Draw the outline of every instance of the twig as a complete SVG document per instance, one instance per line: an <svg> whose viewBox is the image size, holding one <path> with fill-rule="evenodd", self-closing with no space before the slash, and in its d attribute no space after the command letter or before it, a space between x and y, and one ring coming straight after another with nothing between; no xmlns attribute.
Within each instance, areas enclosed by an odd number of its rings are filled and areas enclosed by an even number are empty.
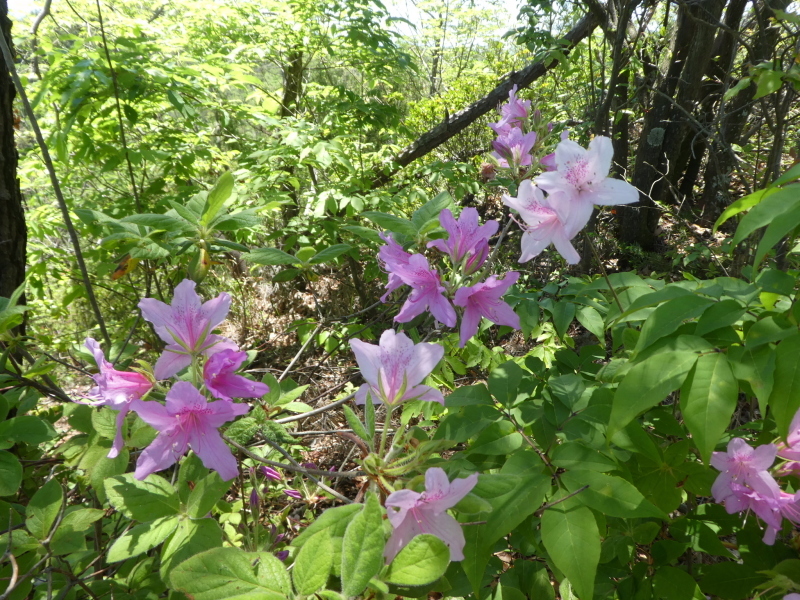
<svg viewBox="0 0 800 600"><path fill-rule="evenodd" d="M550 503L544 505L533 514L538 517L542 515L544 511L575 496L589 488L590 486L587 484L569 494L561 498Z"/></svg>
<svg viewBox="0 0 800 600"><path fill-rule="evenodd" d="M278 382L282 381L309 345L316 337L319 332L322 328L323 324L319 324L316 328L312 334L308 337L306 341L280 376L277 380Z"/></svg>
<svg viewBox="0 0 800 600"><path fill-rule="evenodd" d="M604 277L619 309L621 314L624 313L624 309L620 300L608 276L607 272L589 235L585 234L585 238Z"/></svg>
<svg viewBox="0 0 800 600"><path fill-rule="evenodd" d="M47 168L56 198L75 253L76 258L89 301L105 342L110 347L111 342L92 286L80 246L78 236L73 224L57 178L54 166L37 121L16 69L9 45L4 35L0 35L0 45L7 68L10 73L22 101L24 109L41 150L43 159Z"/></svg>
<svg viewBox="0 0 800 600"><path fill-rule="evenodd" d="M345 397L332 403L317 409L308 412L293 416L275 420L276 423L283 424L303 419L326 411L335 408L344 404L355 396L355 392Z"/></svg>

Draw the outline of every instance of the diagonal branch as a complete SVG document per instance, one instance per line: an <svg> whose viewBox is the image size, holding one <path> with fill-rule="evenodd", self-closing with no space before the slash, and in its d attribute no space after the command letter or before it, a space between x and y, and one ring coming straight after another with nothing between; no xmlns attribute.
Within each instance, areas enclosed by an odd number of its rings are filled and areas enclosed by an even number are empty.
<svg viewBox="0 0 800 600"><path fill-rule="evenodd" d="M551 55L540 60L531 63L523 69L512 73L492 91L463 110L447 118L441 123L421 136L397 155L389 170L377 176L373 181L373 187L379 187L387 183L395 173L415 160L427 154L463 130L480 117L494 109L506 98L514 85L524 89L559 63ZM604 20L599 10L593 10L578 22L579 23L562 38L566 42L561 51L567 53L586 37ZM601 9L598 3L597 9Z"/></svg>

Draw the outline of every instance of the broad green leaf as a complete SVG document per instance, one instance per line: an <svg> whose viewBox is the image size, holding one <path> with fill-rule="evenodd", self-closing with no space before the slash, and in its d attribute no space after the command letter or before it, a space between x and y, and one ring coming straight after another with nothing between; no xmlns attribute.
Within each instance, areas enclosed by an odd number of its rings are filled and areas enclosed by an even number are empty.
<svg viewBox="0 0 800 600"><path fill-rule="evenodd" d="M105 481L106 494L110 503L129 518L142 522L151 521L162 517L176 515L180 509L180 502L177 494L171 485L164 479L157 475L151 474L143 481L136 480L132 473L110 478Z"/></svg>
<svg viewBox="0 0 800 600"><path fill-rule="evenodd" d="M182 219L163 214L134 214L121 219L121 222L147 226L172 233L180 233L186 231L190 231L192 228L190 224Z"/></svg>
<svg viewBox="0 0 800 600"><path fill-rule="evenodd" d="M300 548L313 536L318 533L323 531L330 530L330 538L339 538L343 537L348 525L355 515L362 509L362 505L358 504L350 504L327 509L323 512L298 536L292 541L291 545Z"/></svg>
<svg viewBox="0 0 800 600"><path fill-rule="evenodd" d="M245 258L250 262L262 265L297 265L301 264L300 260L293 256L276 248L268 248L253 249Z"/></svg>
<svg viewBox="0 0 800 600"><path fill-rule="evenodd" d="M219 215L210 225L213 229L220 231L236 231L240 229L257 227L262 221L261 217L257 214L255 209L248 209L228 215L224 214ZM220 243L219 240L215 240L215 243Z"/></svg>
<svg viewBox="0 0 800 600"><path fill-rule="evenodd" d="M211 471L208 475L196 483L189 496L186 508L186 513L192 518L201 518L207 515L213 507L231 487L231 482L223 481L216 471Z"/></svg>
<svg viewBox="0 0 800 600"><path fill-rule="evenodd" d="M348 424L356 435L367 443L372 444L372 438L368 433L364 425L352 409L346 405L343 405L343 411ZM368 397L367 401L371 403L371 398Z"/></svg>
<svg viewBox="0 0 800 600"><path fill-rule="evenodd" d="M361 213L361 215L371 220L383 229L413 238L417 235L417 230L413 224L408 220L385 213L374 211L366 211Z"/></svg>
<svg viewBox="0 0 800 600"><path fill-rule="evenodd" d="M791 336L781 341L777 346L775 353L774 385L769 400L769 405L776 422L779 435L785 440L788 434L791 422L800 407L800 356L800 333L795 333Z"/></svg>
<svg viewBox="0 0 800 600"><path fill-rule="evenodd" d="M591 510L577 503L568 500L544 511L541 521L542 542L554 564L569 580L578 597L582 600L589 600L593 597L595 577L600 556L600 537L595 518Z"/></svg>
<svg viewBox="0 0 800 600"><path fill-rule="evenodd" d="M292 577L297 593L303 595L313 594L325 586L332 569L334 556L331 538L327 529L317 534L302 547L295 558L292 573Z"/></svg>
<svg viewBox="0 0 800 600"><path fill-rule="evenodd" d="M700 316L710 305L714 303L711 299L691 294L681 296L668 301L656 308L643 324L636 348L636 355L661 338L674 332L685 321Z"/></svg>
<svg viewBox="0 0 800 600"><path fill-rule="evenodd" d="M245 552L237 548L226 547L210 549L190 558L176 567L171 573L170 582L173 588L186 594L194 600L285 600L291 593L289 577L282 562L269 552Z"/></svg>
<svg viewBox="0 0 800 600"><path fill-rule="evenodd" d="M489 391L495 399L503 405L509 407L513 404L517 396L519 385L524 374L523 370L513 361L508 361L492 369L488 381L488 387Z"/></svg>
<svg viewBox="0 0 800 600"><path fill-rule="evenodd" d="M726 90L723 96L723 100L726 102L751 85L751 79L748 77L743 77L737 82L735 86Z"/></svg>
<svg viewBox="0 0 800 600"><path fill-rule="evenodd" d="M695 593L697 590L697 585L693 577L684 570L675 567L667 566L662 566L657 570L653 579L653 596L654 600L690 600L695 597Z"/></svg>
<svg viewBox="0 0 800 600"><path fill-rule="evenodd" d="M502 420L491 424L483 430L465 453L465 455L482 454L491 456L502 455L509 455L522 446L524 442L522 435L518 432L514 424L506 420Z"/></svg>
<svg viewBox="0 0 800 600"><path fill-rule="evenodd" d="M672 392L679 389L698 357L697 353L680 350L678 351L669 351L654 355L635 365L629 370L620 384L614 396L607 435L610 438L634 419L639 413L660 403Z"/></svg>
<svg viewBox="0 0 800 600"><path fill-rule="evenodd" d="M173 534L163 546L160 554L161 562L159 573L163 581L167 581L172 570L182 562L202 552L222 546L222 530L216 520L208 518L194 520L181 518L177 528Z"/></svg>
<svg viewBox="0 0 800 600"><path fill-rule="evenodd" d="M649 308L676 298L693 294L692 292L682 287L674 285L669 285L659 290L654 291L638 296L622 314L617 318L617 322L632 320L640 320L644 317L639 316L635 319L625 318L645 308Z"/></svg>
<svg viewBox="0 0 800 600"><path fill-rule="evenodd" d="M107 554L107 560L112 563L128 559L148 551L162 543L178 527L179 519L176 515L156 519L155 521L139 524L116 539Z"/></svg>
<svg viewBox="0 0 800 600"><path fill-rule="evenodd" d="M800 225L800 203L794 205L791 209L783 213L780 218L772 221L766 228L758 245L756 253L753 260L753 268L757 268L769 250ZM800 197L800 186L792 186L797 196Z"/></svg>
<svg viewBox="0 0 800 600"><path fill-rule="evenodd" d="M40 540L47 538L53 525L61 510L64 496L60 482L53 477L41 487L32 497L26 508L26 527L32 535Z"/></svg>
<svg viewBox="0 0 800 600"><path fill-rule="evenodd" d="M756 191L736 201L726 208L717 220L713 228L714 232L725 222L733 216L751 208L759 203L770 195L775 193L777 189L768 188Z"/></svg>
<svg viewBox="0 0 800 600"><path fill-rule="evenodd" d="M450 551L443 541L434 535L424 534L415 537L400 551L390 564L385 579L388 583L405 586L419 586L431 584L439 579L446 572L450 559Z"/></svg>
<svg viewBox="0 0 800 600"><path fill-rule="evenodd" d="M756 95L752 98L756 100L774 92L781 88L783 81L783 72L779 70L766 69L759 73L756 80L757 86Z"/></svg>
<svg viewBox="0 0 800 600"><path fill-rule="evenodd" d="M695 335L701 336L717 329L736 324L748 309L735 299L726 299L715 304L703 312L699 319L695 331Z"/></svg>
<svg viewBox="0 0 800 600"><path fill-rule="evenodd" d="M39 417L28 415L23 415L0 422L0 449L9 448L15 444L21 442L32 445L37 445L56 437L56 431L50 423Z"/></svg>
<svg viewBox="0 0 800 600"><path fill-rule="evenodd" d="M570 300L563 300L554 304L551 311L554 327L559 338L563 340L569 327L576 315L576 304Z"/></svg>
<svg viewBox="0 0 800 600"><path fill-rule="evenodd" d="M761 201L750 210L741 220L731 243L733 248L757 229L771 223L776 219L794 208L800 201L800 195L797 190L800 184L794 184L778 190L773 193L764 195Z"/></svg>
<svg viewBox="0 0 800 600"><path fill-rule="evenodd" d="M381 569L384 563L383 553L385 544L382 521L383 511L375 494L368 493L366 501L361 512L355 515L348 525L343 538L341 571L342 593L346 596L356 596L362 593L369 582Z"/></svg>
<svg viewBox="0 0 800 600"><path fill-rule="evenodd" d="M763 345L755 348L749 348L741 346L734 346L728 349L728 358L734 374L738 380L747 382L758 399L760 405L764 411L768 405L774 382L775 354L774 350L767 345Z"/></svg>
<svg viewBox="0 0 800 600"><path fill-rule="evenodd" d="M430 222L434 220L438 221L440 212L444 209L454 206L453 200L449 192L445 191L440 193L417 210L412 215L411 222L417 231L422 231Z"/></svg>
<svg viewBox="0 0 800 600"><path fill-rule="evenodd" d="M445 397L445 405L450 408L473 405L492 405L492 398L485 384L481 384L459 387L454 390L451 394Z"/></svg>
<svg viewBox="0 0 800 600"><path fill-rule="evenodd" d="M685 382L681 392L680 405L684 421L705 463L708 464L711 454L728 426L732 415L737 405L739 388L736 379L725 355L721 353L713 353L700 356Z"/></svg>
<svg viewBox="0 0 800 600"><path fill-rule="evenodd" d="M216 182L213 188L209 191L200 220L200 225L208 225L214 218L232 194L235 182L233 175L230 171L225 171Z"/></svg>
<svg viewBox="0 0 800 600"><path fill-rule="evenodd" d="M577 310L576 317L579 323L602 342L605 340L605 328L602 316L600 314L596 309L588 306L580 306Z"/></svg>
<svg viewBox="0 0 800 600"><path fill-rule="evenodd" d="M55 555L63 555L84 550L86 545L85 537L83 534L92 524L105 516L105 511L97 509L84 508L71 511L65 515L54 534L51 541L51 549Z"/></svg>
<svg viewBox="0 0 800 600"><path fill-rule="evenodd" d="M730 600L742 600L753 597L752 593L755 587L765 581L766 577L747 565L730 562L723 562L704 566L703 577L699 584L704 593Z"/></svg>
<svg viewBox="0 0 800 600"><path fill-rule="evenodd" d="M585 486L590 486L576 495L576 499L581 503L605 515L623 518L650 517L660 518L666 520L668 516L647 501L634 485L622 478L590 470L569 470L560 476L569 492L573 493Z"/></svg>
<svg viewBox="0 0 800 600"><path fill-rule="evenodd" d="M309 260L310 264L319 264L333 260L339 256L352 249L352 247L348 244L336 244L324 249L314 256Z"/></svg>
<svg viewBox="0 0 800 600"><path fill-rule="evenodd" d="M783 174L770 184L771 187L784 185L784 184L792 182L800 178L800 163L796 163Z"/></svg>
<svg viewBox="0 0 800 600"><path fill-rule="evenodd" d="M582 469L600 472L605 472L617 469L618 466L614 460L579 441L570 441L557 446L552 450L551 457L552 464L557 467L567 469Z"/></svg>

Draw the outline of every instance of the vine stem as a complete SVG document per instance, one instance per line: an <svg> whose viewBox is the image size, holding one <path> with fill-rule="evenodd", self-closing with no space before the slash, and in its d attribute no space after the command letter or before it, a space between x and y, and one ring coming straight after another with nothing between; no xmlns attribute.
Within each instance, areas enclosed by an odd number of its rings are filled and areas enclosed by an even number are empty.
<svg viewBox="0 0 800 600"><path fill-rule="evenodd" d="M4 35L0 35L0 46L7 68L10 73L22 101L24 109L34 133L42 154L60 210L74 250L76 258L89 301L100 329L103 338L107 346L111 347L111 341L90 280L77 234L67 207L54 166L37 121L16 69L9 45Z"/></svg>

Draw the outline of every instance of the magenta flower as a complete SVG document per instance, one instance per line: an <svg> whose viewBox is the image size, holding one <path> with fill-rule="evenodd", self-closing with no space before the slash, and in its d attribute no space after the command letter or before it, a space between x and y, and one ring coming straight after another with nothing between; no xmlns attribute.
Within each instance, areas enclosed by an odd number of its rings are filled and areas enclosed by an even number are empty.
<svg viewBox="0 0 800 600"><path fill-rule="evenodd" d="M499 135L503 135L509 131L511 127L521 124L529 118L531 101L527 100L520 100L516 95L518 87L515 83L509 93L509 101L500 107L499 111L501 116L501 121L488 125Z"/></svg>
<svg viewBox="0 0 800 600"><path fill-rule="evenodd" d="M229 349L225 349L210 356L204 364L203 374L206 387L215 398L230 401L234 398L260 398L269 392L269 388L266 384L253 381L243 376L235 374L247 357L247 352L238 352Z"/></svg>
<svg viewBox="0 0 800 600"><path fill-rule="evenodd" d="M290 497L296 499L302 499L302 496L300 492L296 490L290 489L285 489L287 490L283 490L284 494L285 494Z"/></svg>
<svg viewBox="0 0 800 600"><path fill-rule="evenodd" d="M502 135L492 142L495 152L491 154L498 162L499 166L505 168L528 166L532 165L532 159L531 152L536 142L537 136L535 132L524 134L520 128L516 127L512 127L506 134Z"/></svg>
<svg viewBox="0 0 800 600"><path fill-rule="evenodd" d="M176 287L172 305L168 305L153 298L144 298L138 303L144 318L152 323L156 332L167 344L165 350L159 358L154 369L156 378L160 380L170 377L191 364L193 356L201 354L208 356L226 349L239 350L231 340L210 333L226 318L232 300L226 292L213 299L203 303L195 290L195 282L185 279Z"/></svg>
<svg viewBox="0 0 800 600"><path fill-rule="evenodd" d="M379 261L388 275L388 281L386 285L387 292L381 297L381 301L385 302L391 292L404 285L403 281L396 273L400 270L408 268L409 262L411 255L403 250L390 233L380 233L379 236L388 244L379 248L378 255Z"/></svg>
<svg viewBox="0 0 800 600"><path fill-rule="evenodd" d="M419 254L412 254L407 266L396 271L401 280L412 287L412 291L408 298L394 320L401 323L408 322L420 314L427 310L439 321L449 327L454 327L457 319L455 311L445 295L446 290L442 284L440 276L435 269L430 269L427 259Z"/></svg>
<svg viewBox="0 0 800 600"><path fill-rule="evenodd" d="M141 373L115 370L111 363L107 361L103 352L98 342L92 338L86 338L84 346L92 352L100 373L91 377L97 385L88 392L87 397L92 400L91 404L95 406L107 406L118 411L116 419L116 434L107 458L116 458L123 447L122 427L126 416L130 409L131 402L147 394L153 386L153 382Z"/></svg>
<svg viewBox="0 0 800 600"><path fill-rule="evenodd" d="M401 549L407 545L415 536L426 533L434 535L439 538L450 548L450 561L459 561L464 559L463 549L465 544L465 539L461 526L446 510L453 507L471 491L477 483L478 474L474 473L466 478L456 479L451 483L443 469L434 467L428 469L425 475L426 490L422 494L406 489L394 492L387 497L385 504L393 531L383 553L387 562L391 562Z"/></svg>
<svg viewBox="0 0 800 600"><path fill-rule="evenodd" d="M365 404L368 393L374 403L382 402L389 406L395 406L405 401L412 400L434 401L444 405L444 398L439 391L428 386L419 385L437 365L444 355L444 347L431 343L421 343L415 344L403 333L397 333L393 330L385 330L381 336L379 345L369 344L357 339L349 340L362 375L366 381L358 390L355 397L358 404Z"/></svg>
<svg viewBox="0 0 800 600"><path fill-rule="evenodd" d="M282 478L281 474L271 467L265 466L261 466L260 469L262 474L269 479L275 480L276 481L280 481Z"/></svg>
<svg viewBox="0 0 800 600"><path fill-rule="evenodd" d="M518 279L520 274L515 271L507 272L502 280L498 280L495 275L491 275L486 281L470 287L463 287L456 291L454 301L456 305L464 308L460 331L460 347L464 347L467 341L477 333L481 317L485 317L496 324L509 326L520 330L520 319L509 305L500 299Z"/></svg>
<svg viewBox="0 0 800 600"><path fill-rule="evenodd" d="M551 243L570 265L580 262L580 256L570 241L588 222L593 210L592 204L584 202L563 193L554 193L545 198L541 190L529 180L525 180L519 185L517 198L503 196L503 203L517 211L526 225L522 238L520 262L524 263L538 255Z"/></svg>
<svg viewBox="0 0 800 600"><path fill-rule="evenodd" d="M448 208L441 211L440 218L441 225L448 234L448 240L440 239L432 241L427 244L428 249L434 247L444 253L449 255L453 265L459 265L466 259L465 274L472 274L480 268L488 256L489 248L488 239L497 232L499 225L497 221L491 219L483 225L479 225L479 216L477 210L471 207L467 207L462 210L457 222Z"/></svg>
<svg viewBox="0 0 800 600"><path fill-rule="evenodd" d="M555 159L557 170L543 173L536 178L536 183L540 188L549 193L562 192L590 205L615 205L636 202L639 198L638 191L628 182L608 177L613 156L612 140L603 136L597 136L590 143L587 151L575 142L567 139L560 142L556 148Z"/></svg>
<svg viewBox="0 0 800 600"><path fill-rule="evenodd" d="M777 456L794 462L789 465L789 470L800 471L800 464L795 461L800 461L800 410L795 415L790 425L786 443L781 441L777 445L778 449Z"/></svg>
<svg viewBox="0 0 800 600"><path fill-rule="evenodd" d="M190 382L180 381L173 385L166 397L166 406L154 401L135 400L131 407L147 423L159 432L156 438L139 456L134 474L136 478L142 480L150 474L167 468L173 464L191 448L206 467L217 471L223 480L233 479L239 473L236 460L217 429L235 417L247 413L249 409L248 405L222 401L208 402Z"/></svg>

